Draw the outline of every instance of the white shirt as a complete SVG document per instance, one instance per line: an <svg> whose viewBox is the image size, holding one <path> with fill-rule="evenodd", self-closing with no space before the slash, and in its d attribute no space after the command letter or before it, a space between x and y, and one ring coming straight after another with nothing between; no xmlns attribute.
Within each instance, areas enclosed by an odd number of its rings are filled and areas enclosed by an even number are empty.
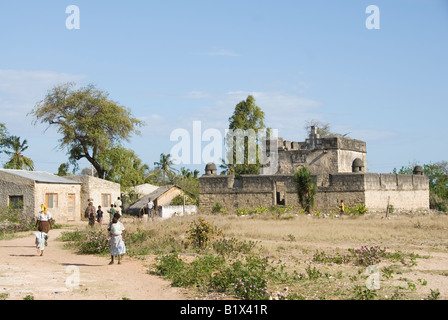
<svg viewBox="0 0 448 320"><path fill-rule="evenodd" d="M51 214L49 212L45 213L42 211L40 211L37 217L37 220L42 221L47 221L51 220Z"/></svg>

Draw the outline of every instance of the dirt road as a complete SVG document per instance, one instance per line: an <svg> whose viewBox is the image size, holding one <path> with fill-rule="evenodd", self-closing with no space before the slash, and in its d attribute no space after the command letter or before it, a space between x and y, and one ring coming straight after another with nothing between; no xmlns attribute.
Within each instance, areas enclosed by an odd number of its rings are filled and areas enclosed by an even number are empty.
<svg viewBox="0 0 448 320"><path fill-rule="evenodd" d="M55 239L65 230L51 230L49 244L42 257L38 255L34 245L34 236L33 232L25 233L26 237L0 241L0 297L9 300L21 300L27 296L32 296L36 300L121 300L125 298L136 300L182 300L187 299L186 294L180 289L171 287L169 282L159 277L148 274L146 265L150 262L125 257L122 264L109 265L109 259L92 255L79 255L69 250L63 248L63 243Z"/></svg>

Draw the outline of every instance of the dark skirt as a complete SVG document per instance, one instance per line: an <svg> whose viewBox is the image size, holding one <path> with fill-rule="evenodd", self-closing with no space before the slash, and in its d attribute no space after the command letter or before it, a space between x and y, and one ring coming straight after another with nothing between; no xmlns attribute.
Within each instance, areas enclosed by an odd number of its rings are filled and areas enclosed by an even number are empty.
<svg viewBox="0 0 448 320"><path fill-rule="evenodd" d="M50 229L50 225L49 221L39 221L39 226L41 226L42 230L42 232L44 232L48 234L48 233Z"/></svg>

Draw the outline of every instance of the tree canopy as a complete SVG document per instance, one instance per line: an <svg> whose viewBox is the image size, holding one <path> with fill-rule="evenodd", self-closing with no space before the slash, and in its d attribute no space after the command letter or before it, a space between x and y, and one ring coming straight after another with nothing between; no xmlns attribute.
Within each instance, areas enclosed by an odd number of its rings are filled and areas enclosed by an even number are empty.
<svg viewBox="0 0 448 320"><path fill-rule="evenodd" d="M245 134L252 129L254 134L258 134L260 129L261 130L265 129L264 118L264 113L259 106L256 105L255 98L251 95L249 95L246 100L239 102L236 106L233 114L229 119L229 128L231 133L226 137L227 141L227 146L231 148L230 152L234 155L230 164L225 161L219 166L223 169L225 173L238 175L245 174L259 174L261 166L261 159L259 159L259 148L262 148L262 141L255 141L255 155L250 155L249 140L251 138L257 139L257 136L251 137ZM244 136L244 143L239 143L235 133L240 129ZM239 161L237 155L239 151L242 155L243 153L244 161Z"/></svg>
<svg viewBox="0 0 448 320"><path fill-rule="evenodd" d="M91 84L76 90L74 83L66 83L55 87L49 91L43 100L37 103L31 113L35 118L34 123L46 123L57 128L57 132L62 136L59 147L67 150L70 163L77 167L77 161L84 158L92 164L100 177L106 177L108 169L103 161L99 161L99 155L116 147L123 141L128 141L134 133L139 134L137 127L143 125L142 121L132 116L129 109L110 99L108 93L98 89Z"/></svg>

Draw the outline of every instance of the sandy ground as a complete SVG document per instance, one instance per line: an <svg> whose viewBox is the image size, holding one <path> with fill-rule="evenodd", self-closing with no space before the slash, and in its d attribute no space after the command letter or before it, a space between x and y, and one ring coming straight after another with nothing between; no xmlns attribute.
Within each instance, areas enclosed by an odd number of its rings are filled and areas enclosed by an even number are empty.
<svg viewBox="0 0 448 320"><path fill-rule="evenodd" d="M50 240L43 256L39 256L34 245L34 236L32 232L24 233L25 237L0 241L0 298L4 297L8 300L21 300L27 296L33 296L35 300L120 300L128 298L134 300L187 300L187 294L182 289L170 287L170 282L147 273L149 261L140 260L124 257L122 264L109 265L109 258L90 255L79 255L70 250L63 248L63 243L56 240L64 229L49 231Z"/></svg>

